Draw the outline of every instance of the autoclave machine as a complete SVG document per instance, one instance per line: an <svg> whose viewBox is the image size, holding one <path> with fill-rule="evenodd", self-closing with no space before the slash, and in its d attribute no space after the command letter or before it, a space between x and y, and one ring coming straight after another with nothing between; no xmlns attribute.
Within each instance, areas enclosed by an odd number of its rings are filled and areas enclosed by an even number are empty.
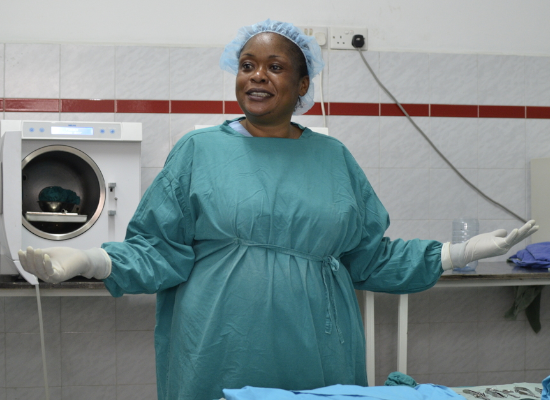
<svg viewBox="0 0 550 400"><path fill-rule="evenodd" d="M21 275L32 284L37 284L36 278L22 269L17 256L18 249L30 246L37 248L65 246L83 249L100 246L105 241L123 241L128 224L138 204L140 197L140 164L142 131L140 123L35 121L1 120L0 189L0 275ZM69 192L70 198L59 198Z"/></svg>

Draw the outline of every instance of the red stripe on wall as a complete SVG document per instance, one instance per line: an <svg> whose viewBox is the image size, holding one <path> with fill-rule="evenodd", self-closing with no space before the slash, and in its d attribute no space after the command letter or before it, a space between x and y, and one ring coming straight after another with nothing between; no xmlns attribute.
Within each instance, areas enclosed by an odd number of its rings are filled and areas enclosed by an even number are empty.
<svg viewBox="0 0 550 400"><path fill-rule="evenodd" d="M338 102L336 103L329 103L329 115L352 116L380 116L380 105L377 103L346 103Z"/></svg>
<svg viewBox="0 0 550 400"><path fill-rule="evenodd" d="M417 116L428 117L430 114L430 108L429 104L401 104L410 116ZM400 108L396 104L390 103L381 103L380 112L380 116L402 116L404 115Z"/></svg>
<svg viewBox="0 0 550 400"><path fill-rule="evenodd" d="M478 105L453 105L435 104L430 105L430 116L435 117L455 117L478 118Z"/></svg>
<svg viewBox="0 0 550 400"><path fill-rule="evenodd" d="M224 113L227 114L243 114L243 112L240 107L237 101L225 101L224 104L224 109L225 107Z"/></svg>
<svg viewBox="0 0 550 400"><path fill-rule="evenodd" d="M4 99L6 112L59 112L59 108L60 99Z"/></svg>
<svg viewBox="0 0 550 400"><path fill-rule="evenodd" d="M243 114L237 101L151 100L65 99L6 99L0 98L0 111L13 112L63 112L86 113L186 113L209 114ZM484 118L519 118L550 119L550 106L509 106L434 104L403 104L404 108L413 116ZM325 103L326 115L341 116L403 116L402 112L395 104L387 103L352 103L337 102L333 103ZM317 103L304 115L322 115L321 103Z"/></svg>
<svg viewBox="0 0 550 400"><path fill-rule="evenodd" d="M116 112L119 113L170 113L170 102L167 100L116 100Z"/></svg>
<svg viewBox="0 0 550 400"><path fill-rule="evenodd" d="M527 118L535 118L546 119L550 119L550 107L541 107L527 106L526 115Z"/></svg>
<svg viewBox="0 0 550 400"><path fill-rule="evenodd" d="M93 100L71 99L61 99L61 112L88 113L115 113L115 100Z"/></svg>
<svg viewBox="0 0 550 400"><path fill-rule="evenodd" d="M525 118L526 108L525 106L497 106L479 105L479 118Z"/></svg>
<svg viewBox="0 0 550 400"><path fill-rule="evenodd" d="M309 110L303 115L322 115L322 112L321 103L314 103L313 107ZM328 103L325 103L325 114L328 115Z"/></svg>
<svg viewBox="0 0 550 400"><path fill-rule="evenodd" d="M170 110L171 113L187 113L210 114L223 114L223 101L205 101L183 100L172 100Z"/></svg>

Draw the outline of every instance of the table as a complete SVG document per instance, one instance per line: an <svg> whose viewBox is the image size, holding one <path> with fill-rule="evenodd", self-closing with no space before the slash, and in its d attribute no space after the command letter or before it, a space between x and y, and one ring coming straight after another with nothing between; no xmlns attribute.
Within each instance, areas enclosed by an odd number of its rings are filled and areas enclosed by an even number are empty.
<svg viewBox="0 0 550 400"><path fill-rule="evenodd" d="M41 297L85 296L111 296L107 290L103 282L95 279L88 279L81 277L77 277L58 284L54 284L42 282L39 285ZM36 297L35 287L23 279L19 277L0 275L0 297L18 297L29 296Z"/></svg>
<svg viewBox="0 0 550 400"><path fill-rule="evenodd" d="M434 287L447 287L451 288L462 287L518 286L545 285L550 285L550 273L548 269L533 269L521 268L503 261L504 262L480 262L474 271L458 273L451 270L445 271ZM366 292L364 307L365 311L364 324L366 339L367 377L370 386L375 383L375 357L374 292ZM397 371L407 374L407 351L408 319L408 294L399 295L398 315Z"/></svg>

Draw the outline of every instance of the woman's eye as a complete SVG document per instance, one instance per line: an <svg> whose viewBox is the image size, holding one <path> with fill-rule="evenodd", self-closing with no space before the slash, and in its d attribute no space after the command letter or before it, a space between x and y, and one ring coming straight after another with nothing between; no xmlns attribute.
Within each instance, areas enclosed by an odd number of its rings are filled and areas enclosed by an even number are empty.
<svg viewBox="0 0 550 400"><path fill-rule="evenodd" d="M279 65L275 65L277 64L273 65L272 64L271 69L276 70L280 70L283 68Z"/></svg>
<svg viewBox="0 0 550 400"><path fill-rule="evenodd" d="M252 64L250 63L249 63L246 62L242 64L242 69L244 70L252 68Z"/></svg>

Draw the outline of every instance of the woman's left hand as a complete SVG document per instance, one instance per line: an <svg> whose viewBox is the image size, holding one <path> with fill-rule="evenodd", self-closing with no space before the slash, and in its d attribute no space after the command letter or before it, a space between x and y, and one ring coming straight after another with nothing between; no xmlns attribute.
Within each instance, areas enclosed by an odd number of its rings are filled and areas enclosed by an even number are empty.
<svg viewBox="0 0 550 400"><path fill-rule="evenodd" d="M473 237L466 242L455 244L451 244L449 249L451 262L453 268L461 268L473 261L485 258L497 256L505 254L515 245L537 231L539 227L534 220L530 220L525 225L518 229L514 229L509 235L505 229L500 229L492 232L478 235Z"/></svg>
<svg viewBox="0 0 550 400"><path fill-rule="evenodd" d="M19 257L21 264L26 271L36 276L45 282L52 283L59 283L76 276L81 275L87 278L105 279L110 275L111 269L111 260L106 251L100 248L94 248L87 250L82 250L66 247L56 247L41 249L34 249L29 246L25 251L19 250Z"/></svg>

